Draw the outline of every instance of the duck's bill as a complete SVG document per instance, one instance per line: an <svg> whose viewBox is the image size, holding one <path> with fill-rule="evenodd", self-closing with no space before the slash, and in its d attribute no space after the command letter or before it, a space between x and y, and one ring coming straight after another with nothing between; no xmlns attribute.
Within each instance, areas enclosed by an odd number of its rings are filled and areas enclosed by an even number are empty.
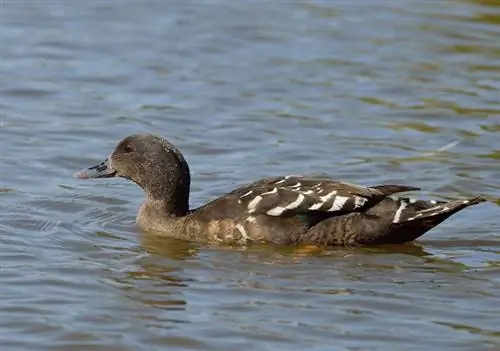
<svg viewBox="0 0 500 351"><path fill-rule="evenodd" d="M116 176L116 170L110 167L107 159L99 164L94 166L87 169L83 169L75 174L75 177L80 179L101 178L108 178Z"/></svg>

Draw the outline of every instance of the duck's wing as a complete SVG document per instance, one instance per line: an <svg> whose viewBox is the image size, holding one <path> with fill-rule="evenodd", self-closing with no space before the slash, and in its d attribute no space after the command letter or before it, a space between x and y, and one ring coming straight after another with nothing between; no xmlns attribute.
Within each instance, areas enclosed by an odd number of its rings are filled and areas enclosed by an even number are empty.
<svg viewBox="0 0 500 351"><path fill-rule="evenodd" d="M383 185L368 187L330 179L324 179L306 178L298 176L286 176L260 180L247 186L234 190L231 195L237 197L237 202L249 215L265 214L269 216L285 216L321 212L325 214L336 215L344 214L355 211L361 211L374 205L390 195L398 192L420 190L419 188L400 185Z"/></svg>

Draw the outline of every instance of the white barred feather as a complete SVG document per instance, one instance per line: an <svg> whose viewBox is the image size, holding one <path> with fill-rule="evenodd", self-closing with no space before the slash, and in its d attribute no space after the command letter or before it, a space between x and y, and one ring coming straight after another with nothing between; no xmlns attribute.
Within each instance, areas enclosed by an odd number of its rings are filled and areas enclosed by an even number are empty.
<svg viewBox="0 0 500 351"><path fill-rule="evenodd" d="M338 211L342 209L342 208L349 198L347 197L341 196L337 196L333 202L332 206L331 207L328 211L331 212Z"/></svg>
<svg viewBox="0 0 500 351"><path fill-rule="evenodd" d="M255 211L259 203L263 198L263 197L259 195L253 199L248 205L248 211L251 213Z"/></svg>
<svg viewBox="0 0 500 351"><path fill-rule="evenodd" d="M400 204L398 208L395 213L393 220L393 223L399 223L401 219L402 211L403 213L404 209L408 207L408 203L405 199L401 199L400 202Z"/></svg>
<svg viewBox="0 0 500 351"><path fill-rule="evenodd" d="M281 215L284 211L294 209L298 207L304 201L305 197L303 194L299 194L296 200L296 201L293 202L284 207L278 206L266 212L268 215L277 216Z"/></svg>

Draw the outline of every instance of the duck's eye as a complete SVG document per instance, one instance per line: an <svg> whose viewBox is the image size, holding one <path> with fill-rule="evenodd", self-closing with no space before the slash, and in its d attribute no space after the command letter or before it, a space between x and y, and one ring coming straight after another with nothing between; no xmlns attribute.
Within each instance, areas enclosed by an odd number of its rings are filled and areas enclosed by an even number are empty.
<svg viewBox="0 0 500 351"><path fill-rule="evenodd" d="M129 145L125 145L123 149L124 153L130 153L134 151L133 147Z"/></svg>

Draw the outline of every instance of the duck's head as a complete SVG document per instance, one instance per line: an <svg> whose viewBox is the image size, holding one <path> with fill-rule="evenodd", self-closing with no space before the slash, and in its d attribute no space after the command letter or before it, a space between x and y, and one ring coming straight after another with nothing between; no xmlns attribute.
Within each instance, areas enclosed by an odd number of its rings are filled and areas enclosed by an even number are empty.
<svg viewBox="0 0 500 351"><path fill-rule="evenodd" d="M147 192L153 195L166 196L165 191L169 190L171 192L176 190L189 191L189 185L190 181L189 168L184 158L179 150L172 144L165 139L151 134L141 134L128 136L119 142L112 153L101 163L87 169L82 170L75 174L76 177L81 179L98 178L107 178L117 176L131 180L137 184Z"/></svg>

